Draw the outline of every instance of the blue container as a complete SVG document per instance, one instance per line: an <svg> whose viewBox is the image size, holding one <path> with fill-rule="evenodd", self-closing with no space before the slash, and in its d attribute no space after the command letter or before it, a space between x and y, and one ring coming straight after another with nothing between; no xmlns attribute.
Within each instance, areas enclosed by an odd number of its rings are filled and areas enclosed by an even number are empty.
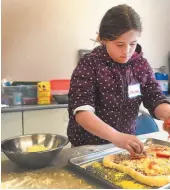
<svg viewBox="0 0 170 190"><path fill-rule="evenodd" d="M157 80L160 85L162 92L166 95L168 95L168 74L162 73L157 73L159 72L155 73L156 80Z"/></svg>
<svg viewBox="0 0 170 190"><path fill-rule="evenodd" d="M22 93L18 92L13 92L13 104L16 105L21 105L22 103Z"/></svg>

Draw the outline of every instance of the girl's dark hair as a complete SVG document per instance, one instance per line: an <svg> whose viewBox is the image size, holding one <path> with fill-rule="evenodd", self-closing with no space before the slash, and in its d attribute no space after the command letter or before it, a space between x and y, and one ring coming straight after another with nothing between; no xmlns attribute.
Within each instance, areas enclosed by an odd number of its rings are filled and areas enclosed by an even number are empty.
<svg viewBox="0 0 170 190"><path fill-rule="evenodd" d="M119 36L124 33L129 31L130 30L136 30L140 32L142 31L142 29L140 17L135 11L134 9L133 9L129 6L125 4L121 5L119 5L112 8L108 10L102 19L99 30L99 36L100 40L114 40Z"/></svg>

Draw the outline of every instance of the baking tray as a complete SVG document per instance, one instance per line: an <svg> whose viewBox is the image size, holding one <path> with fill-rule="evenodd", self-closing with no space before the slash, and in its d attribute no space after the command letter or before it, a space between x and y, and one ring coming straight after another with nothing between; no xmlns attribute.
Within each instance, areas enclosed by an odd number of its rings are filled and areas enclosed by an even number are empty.
<svg viewBox="0 0 170 190"><path fill-rule="evenodd" d="M118 173L122 173L124 177L120 180L132 181L136 186L133 188L136 189L139 187L140 190L142 185L144 189L170 189L170 183L164 186L160 187L153 187L141 184L126 174L124 174L123 173L116 170L111 169L103 167L102 171L103 173L102 174L92 167L92 164L100 164L105 156L111 154L117 154L121 153L126 152L126 151L116 147L112 147L114 148L111 148L93 153L78 157L73 158L69 160L69 164L74 168L76 169L84 175L85 175L92 178L97 182L95 183L99 183L102 185L106 188L118 189L122 188L120 189L124 188L120 186L115 184L114 185L115 181L111 183L111 181L116 180L111 178ZM170 142L168 142L156 139L150 138L145 141L144 140L144 144L150 143L154 144L158 144L170 147ZM110 172L110 176L108 175Z"/></svg>

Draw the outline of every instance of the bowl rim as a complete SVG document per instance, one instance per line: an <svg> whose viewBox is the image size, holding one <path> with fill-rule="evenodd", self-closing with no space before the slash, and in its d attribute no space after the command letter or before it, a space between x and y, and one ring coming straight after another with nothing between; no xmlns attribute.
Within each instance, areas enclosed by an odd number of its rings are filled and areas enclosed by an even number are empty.
<svg viewBox="0 0 170 190"><path fill-rule="evenodd" d="M33 133L31 134L21 135L8 138L1 141L1 152L13 154L32 154L39 153L43 153L56 150L61 148L62 146L62 148L69 143L69 139L66 137L62 135L51 133ZM10 140L16 139L22 137L31 136L34 135L52 135L56 136L56 135L63 138L65 140L64 144L52 149L48 150L41 151L35 152L16 152L3 149L2 146L4 143Z"/></svg>

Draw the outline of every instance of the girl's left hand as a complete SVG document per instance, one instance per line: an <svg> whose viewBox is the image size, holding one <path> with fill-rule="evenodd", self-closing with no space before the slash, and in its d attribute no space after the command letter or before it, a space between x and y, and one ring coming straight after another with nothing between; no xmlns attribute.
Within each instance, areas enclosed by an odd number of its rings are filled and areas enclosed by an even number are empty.
<svg viewBox="0 0 170 190"><path fill-rule="evenodd" d="M170 119L168 119L164 121L163 125L163 129L169 133L170 136Z"/></svg>

